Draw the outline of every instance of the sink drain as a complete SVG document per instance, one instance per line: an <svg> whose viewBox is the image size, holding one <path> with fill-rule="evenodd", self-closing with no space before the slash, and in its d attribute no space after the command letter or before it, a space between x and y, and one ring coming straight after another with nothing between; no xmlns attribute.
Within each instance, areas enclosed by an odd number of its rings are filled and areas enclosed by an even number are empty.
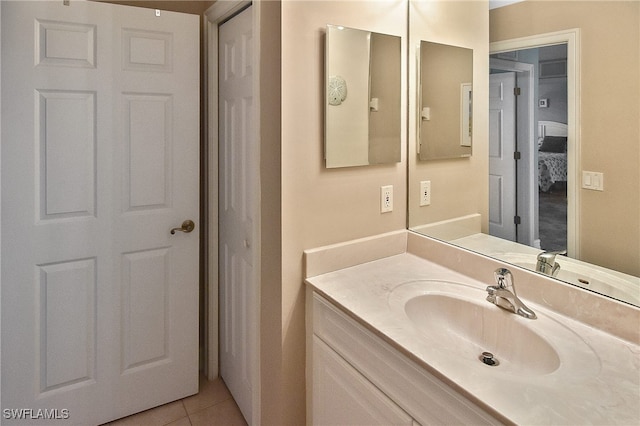
<svg viewBox="0 0 640 426"><path fill-rule="evenodd" d="M485 364L491 366L497 366L499 365L499 361L495 358L493 354L489 352L482 352L479 357L480 360Z"/></svg>

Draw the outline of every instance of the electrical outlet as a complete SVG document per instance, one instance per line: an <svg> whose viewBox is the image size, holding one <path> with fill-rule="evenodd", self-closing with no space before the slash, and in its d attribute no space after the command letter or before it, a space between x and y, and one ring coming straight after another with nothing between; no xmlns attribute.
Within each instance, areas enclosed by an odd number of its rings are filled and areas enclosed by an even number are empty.
<svg viewBox="0 0 640 426"><path fill-rule="evenodd" d="M431 182L429 181L421 181L420 184L420 206L423 206L430 205L431 201Z"/></svg>
<svg viewBox="0 0 640 426"><path fill-rule="evenodd" d="M391 212L393 209L393 185L381 186L381 213Z"/></svg>

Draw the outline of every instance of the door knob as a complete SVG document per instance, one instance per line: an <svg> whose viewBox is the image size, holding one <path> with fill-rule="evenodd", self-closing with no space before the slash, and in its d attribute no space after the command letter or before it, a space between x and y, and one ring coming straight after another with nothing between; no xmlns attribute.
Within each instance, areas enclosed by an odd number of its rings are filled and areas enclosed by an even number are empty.
<svg viewBox="0 0 640 426"><path fill-rule="evenodd" d="M191 220L185 220L179 228L175 228L171 229L170 233L173 235L174 234L178 231L182 232L189 233L193 231L195 227L195 223Z"/></svg>

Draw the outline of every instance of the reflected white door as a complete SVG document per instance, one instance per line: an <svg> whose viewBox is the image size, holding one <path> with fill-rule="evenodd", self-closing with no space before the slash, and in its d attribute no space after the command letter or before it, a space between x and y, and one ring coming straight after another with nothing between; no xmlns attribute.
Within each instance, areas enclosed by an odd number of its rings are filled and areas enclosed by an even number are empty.
<svg viewBox="0 0 640 426"><path fill-rule="evenodd" d="M169 234L187 218L198 223L199 177L199 25L197 16L118 6L94 2L44 2L2 1L2 310L2 409L45 409L50 416L67 417L66 424L98 424L193 394L198 388L198 232ZM25 411L26 423L31 425L33 412Z"/></svg>
<svg viewBox="0 0 640 426"><path fill-rule="evenodd" d="M252 396L257 375L256 308L257 273L260 268L257 264L258 230L258 161L259 155L253 121L253 106L252 21L252 8L250 7L219 27L219 112L220 176L219 207L220 329L220 367L222 376L248 423L252 424L254 402Z"/></svg>
<svg viewBox="0 0 640 426"><path fill-rule="evenodd" d="M516 225L514 219L516 215L516 162L514 158L516 136L515 117L515 99L514 90L516 83L516 77L514 72L490 74L489 146L489 233L494 236L514 241L516 237Z"/></svg>

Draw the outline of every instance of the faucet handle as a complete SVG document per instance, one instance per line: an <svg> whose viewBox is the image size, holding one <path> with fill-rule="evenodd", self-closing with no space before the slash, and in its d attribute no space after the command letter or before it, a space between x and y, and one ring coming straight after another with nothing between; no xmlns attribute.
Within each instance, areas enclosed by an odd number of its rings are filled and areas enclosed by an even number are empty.
<svg viewBox="0 0 640 426"><path fill-rule="evenodd" d="M538 254L537 259L536 267L536 271L555 277L559 273L560 266L555 260L557 255L566 255L568 251L564 250L562 251L545 251Z"/></svg>
<svg viewBox="0 0 640 426"><path fill-rule="evenodd" d="M510 271L506 268L499 268L494 271L494 276L499 288L508 288L513 287L512 282L512 275Z"/></svg>
<svg viewBox="0 0 640 426"><path fill-rule="evenodd" d="M543 261L552 265L554 261L555 263L555 257L558 255L565 255L567 254L567 250L564 250L560 251L544 251L538 254L537 258L539 261Z"/></svg>

